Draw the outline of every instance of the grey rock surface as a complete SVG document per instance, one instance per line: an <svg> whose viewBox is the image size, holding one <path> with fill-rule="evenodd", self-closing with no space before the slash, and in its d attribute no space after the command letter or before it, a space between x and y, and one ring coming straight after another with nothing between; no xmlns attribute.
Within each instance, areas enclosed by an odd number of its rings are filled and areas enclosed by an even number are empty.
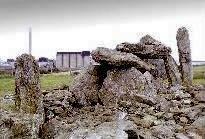
<svg viewBox="0 0 205 139"><path fill-rule="evenodd" d="M70 87L70 91L74 96L76 100L76 102L82 105L87 105L96 104L98 101L98 93L100 84L100 80L104 80L100 77L103 76L103 72L102 74L101 71L104 72L102 67L98 65L94 65L89 67L86 70L75 78L72 85Z"/></svg>
<svg viewBox="0 0 205 139"><path fill-rule="evenodd" d="M183 84L188 87L192 85L193 76L192 69L191 51L190 44L189 35L188 30L184 27L178 29L176 38L177 42L178 50L179 54L180 70Z"/></svg>
<svg viewBox="0 0 205 139"><path fill-rule="evenodd" d="M36 62L34 57L30 55L26 54L22 54L21 56L17 57L16 61L15 70L15 95L16 99L15 100L16 108L21 111L27 113L35 114L36 113L42 113L43 109L43 105L42 104L43 98L42 93L40 89L40 80L39 78L40 76L38 63Z"/></svg>
<svg viewBox="0 0 205 139"><path fill-rule="evenodd" d="M38 138L39 136L39 132L40 126L43 122L43 116L40 114L32 114L34 115L29 114L17 113L13 113L1 110L0 111L0 138L7 139L11 138L18 139Z"/></svg>
<svg viewBox="0 0 205 139"><path fill-rule="evenodd" d="M118 45L117 45L116 49L119 51L123 52L132 53L138 56L143 59L148 59L146 58L154 59L159 59L164 57L165 56L170 54L171 53L171 49L168 47L167 47L160 42L151 37L152 36L146 35L141 39L140 43L135 44L127 43L122 43Z"/></svg>
<svg viewBox="0 0 205 139"><path fill-rule="evenodd" d="M150 75L144 76L149 73L147 73L143 74L135 68L134 67L126 70L118 70L108 71L107 76L104 80L102 87L99 93L99 97L104 105L116 104L118 102L124 100L124 101L128 101L134 105L134 103L138 101L146 103L152 105L156 103L155 95L157 93L155 88L150 80L151 77L147 77L152 75Z"/></svg>
<svg viewBox="0 0 205 139"><path fill-rule="evenodd" d="M155 67L149 64L148 64L135 55L134 55L130 53L121 52L114 50L109 49L107 48L99 47L91 53L93 59L97 62L102 64L106 64L117 67L123 66L136 67L144 69L148 71L155 69L153 68Z"/></svg>

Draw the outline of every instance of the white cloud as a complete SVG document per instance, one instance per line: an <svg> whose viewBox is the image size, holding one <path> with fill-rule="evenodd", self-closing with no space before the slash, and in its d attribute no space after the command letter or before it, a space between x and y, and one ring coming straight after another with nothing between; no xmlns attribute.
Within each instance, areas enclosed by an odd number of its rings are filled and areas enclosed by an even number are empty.
<svg viewBox="0 0 205 139"><path fill-rule="evenodd" d="M140 38L144 35L149 34L171 47L173 51L173 55L177 60L176 32L179 27L184 26L188 28L190 33L191 46L192 50L192 56L193 60L205 60L205 55L203 54L205 51L203 39L203 35L205 31L204 24L203 13L196 15L164 17L164 18L147 21L137 19L130 23L126 23L100 24L89 26L81 26L67 27L58 25L54 28L47 29L45 30L42 28L33 27L33 55L37 57L42 56L46 56L51 58L55 58L56 52L59 51L73 51L92 50L99 46L104 46L110 48L115 48L116 44L126 41L129 42L138 42ZM0 58L14 58L19 55L28 51L28 34L26 28L20 32L15 33L3 34L0 35Z"/></svg>

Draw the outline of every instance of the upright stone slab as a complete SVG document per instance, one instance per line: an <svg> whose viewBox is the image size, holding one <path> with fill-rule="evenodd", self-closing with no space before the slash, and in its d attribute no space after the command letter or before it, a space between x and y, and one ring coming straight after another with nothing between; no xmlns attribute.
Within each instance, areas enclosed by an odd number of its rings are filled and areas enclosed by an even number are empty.
<svg viewBox="0 0 205 139"><path fill-rule="evenodd" d="M177 32L177 37L176 35L178 49L179 55L180 69L182 81L184 85L188 87L188 86L192 85L192 81L193 77L192 68L191 52L189 36L188 30L184 27L180 28L179 28Z"/></svg>
<svg viewBox="0 0 205 139"><path fill-rule="evenodd" d="M15 102L16 108L22 112L30 114L34 114L41 113L43 109L42 100L42 94L40 88L40 82L39 78L40 76L38 63L35 60L33 56L26 54L22 54L21 56L17 57L16 61L15 70L15 87L16 85L15 92L16 98Z"/></svg>

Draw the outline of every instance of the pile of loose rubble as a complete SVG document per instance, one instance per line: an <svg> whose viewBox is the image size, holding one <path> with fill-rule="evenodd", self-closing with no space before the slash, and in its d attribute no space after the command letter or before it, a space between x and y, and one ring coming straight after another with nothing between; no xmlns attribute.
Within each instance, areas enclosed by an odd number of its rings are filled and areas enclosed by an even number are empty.
<svg viewBox="0 0 205 139"><path fill-rule="evenodd" d="M70 86L70 90L60 90L48 91L43 92L44 96L43 102L44 108L44 120L39 127L38 133L39 138L106 138L125 138L148 139L160 138L161 139L167 138L188 139L201 139L205 137L205 88L201 87L195 87L191 85L192 77L187 72L191 73L190 60L190 50L188 53L189 42L188 33L185 28L180 28L177 35L178 45L180 52L180 73L178 67L171 55L171 49L148 35L142 38L139 43L134 44L124 43L117 45L116 49L112 50L107 48L98 48L92 52L92 58L100 65L93 65L87 68L84 72L77 76L72 86ZM19 119L9 116L13 114L4 114L4 118L0 119L2 127L12 133L8 134L12 137L16 137L27 138L32 136L25 133L27 131L14 126ZM21 87L21 93L25 86L31 85L30 83ZM18 134L14 134L14 130L18 130ZM182 55L184 51L186 51L186 55ZM30 130L30 128L25 129Z"/></svg>

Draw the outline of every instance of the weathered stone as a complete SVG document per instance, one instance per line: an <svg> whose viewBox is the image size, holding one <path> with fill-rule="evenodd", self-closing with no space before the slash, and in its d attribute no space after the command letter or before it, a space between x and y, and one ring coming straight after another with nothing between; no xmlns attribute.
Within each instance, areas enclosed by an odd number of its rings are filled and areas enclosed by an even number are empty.
<svg viewBox="0 0 205 139"><path fill-rule="evenodd" d="M165 99L165 98L162 97L158 99L160 100L158 104L157 104L159 107L160 111L166 112L166 110L167 112L169 107L170 109L171 103L170 102Z"/></svg>
<svg viewBox="0 0 205 139"><path fill-rule="evenodd" d="M166 69L167 77L172 86L174 85L181 84L181 80L179 70L178 72L178 67L175 60L174 59L171 55L166 55L168 56L164 57L165 69Z"/></svg>
<svg viewBox="0 0 205 139"><path fill-rule="evenodd" d="M191 139L182 133L177 133L176 135L176 139Z"/></svg>
<svg viewBox="0 0 205 139"><path fill-rule="evenodd" d="M130 53L132 53L136 55L142 59L157 59L154 61L160 61L160 59L163 59L164 63L164 67L158 65L158 68L164 68L166 69L167 77L172 85L180 84L181 82L180 76L176 62L174 60L170 54L171 53L171 49L167 47L160 42L152 38L151 36L147 35L141 39L140 43L135 44L125 43L124 43L117 45L116 49L119 51ZM154 75L154 74L158 75L158 73L151 73ZM157 72L157 70L155 71Z"/></svg>
<svg viewBox="0 0 205 139"><path fill-rule="evenodd" d="M205 131L205 129L202 134L201 133L202 136L199 135L199 134L191 132L188 133L188 137L192 139L204 139L205 135L204 131Z"/></svg>
<svg viewBox="0 0 205 139"><path fill-rule="evenodd" d="M148 128L154 125L155 122L156 124L157 118L157 117L149 115L147 115L143 117L143 123L149 126L147 126Z"/></svg>
<svg viewBox="0 0 205 139"><path fill-rule="evenodd" d="M150 71L151 74L155 77L165 79L167 78L167 76L165 68L164 60L162 59L143 59L144 61L154 66L155 68L155 70L154 71Z"/></svg>
<svg viewBox="0 0 205 139"><path fill-rule="evenodd" d="M200 116L197 120L192 123L192 126L198 128L205 128L205 116L201 117Z"/></svg>
<svg viewBox="0 0 205 139"><path fill-rule="evenodd" d="M142 37L140 41L140 43L144 44L145 45L153 45L155 46L151 49L154 49L154 53L155 56L151 57L154 58L159 58L157 59L151 60L154 61L158 61L157 64L153 64L156 68L158 72L158 77L162 77L165 73L167 73L165 77L167 76L171 85L181 84L181 80L179 70L178 72L178 67L175 61L171 55L170 56L171 50L171 49L167 47L160 42L151 37L152 36L147 35L143 37ZM160 61L163 61L163 63L159 64ZM157 52L155 52L155 51L159 51ZM153 62L151 62L152 65ZM156 53L158 54L155 54ZM160 58L162 59L159 59Z"/></svg>
<svg viewBox="0 0 205 139"><path fill-rule="evenodd" d="M163 45L163 44L155 39L149 35L148 34L144 36L140 39L140 43L144 44L148 44L149 46L149 44L158 45Z"/></svg>
<svg viewBox="0 0 205 139"><path fill-rule="evenodd" d="M180 121L185 124L189 121L188 120L186 117L180 117Z"/></svg>
<svg viewBox="0 0 205 139"><path fill-rule="evenodd" d="M0 114L0 137L7 139L8 138L17 138L21 139L34 138L38 138L39 132L39 128L40 126L43 122L43 116L40 114L32 114L34 115L28 114L18 113L14 113L3 111L1 111Z"/></svg>
<svg viewBox="0 0 205 139"><path fill-rule="evenodd" d="M171 138L174 134L174 128L171 126L161 125L157 125L159 126L154 126L151 128L153 136L154 136L161 139L167 138Z"/></svg>
<svg viewBox="0 0 205 139"><path fill-rule="evenodd" d="M205 107L204 107L200 105L196 105L196 106L186 108L182 109L181 108L182 113L186 115L189 119L193 120L197 120L196 119Z"/></svg>
<svg viewBox="0 0 205 139"><path fill-rule="evenodd" d="M177 90L177 91L173 93L173 99L181 100L182 99L189 98L192 96L188 93L184 92L181 90Z"/></svg>
<svg viewBox="0 0 205 139"><path fill-rule="evenodd" d="M51 120L46 123L44 123L41 127L40 133L40 137L43 139L59 138L69 138L69 134L71 130L76 128L77 125L75 124L68 124L64 121L62 120L58 120L55 118Z"/></svg>
<svg viewBox="0 0 205 139"><path fill-rule="evenodd" d="M156 90L152 82L149 81L150 78L146 74L148 73L143 74L135 68L133 67L131 68L126 70L120 69L122 70L117 70L108 71L107 76L104 80L102 87L99 93L99 97L103 104L106 105L114 105L121 101L126 101L131 102L132 105L136 105L134 104L139 101L139 102L144 103L151 105L155 104L157 100L156 99Z"/></svg>
<svg viewBox="0 0 205 139"><path fill-rule="evenodd" d="M205 102L205 91L199 91L195 96L196 100L200 102Z"/></svg>
<svg viewBox="0 0 205 139"><path fill-rule="evenodd" d="M37 113L42 113L43 109L42 100L42 93L40 89L40 80L39 78L40 76L38 63L35 60L33 56L26 54L22 54L21 56L17 57L16 61L15 70L15 84L16 88L15 89L16 94L15 104L17 109L23 112L28 113L34 114Z"/></svg>
<svg viewBox="0 0 205 139"><path fill-rule="evenodd" d="M191 104L191 100L190 99L186 99L181 102L186 105L190 105Z"/></svg>
<svg viewBox="0 0 205 139"><path fill-rule="evenodd" d="M97 65L93 66L88 67L88 69L81 74L77 76L70 88L70 91L74 96L76 100L76 103L78 103L81 105L86 105L97 104L98 102L98 94L99 88L101 85L101 79L103 83L103 74L107 74L106 73L106 71L103 71L103 67L99 66L100 65ZM105 73L101 73L101 72L105 72Z"/></svg>
<svg viewBox="0 0 205 139"><path fill-rule="evenodd" d="M126 43L122 43L118 45L117 45L116 49L119 51L123 52L132 53L138 56L143 59L160 59L171 53L171 49L161 44L151 44L153 43L147 44L140 43L134 44L128 43L124 42Z"/></svg>
<svg viewBox="0 0 205 139"><path fill-rule="evenodd" d="M137 56L130 53L121 52L114 50L109 49L107 48L99 47L91 53L93 59L97 62L102 64L106 64L117 67L123 66L125 67L127 66L132 67L136 67L142 69L146 69L144 70L150 71L154 69L154 66L151 65L146 63L138 57Z"/></svg>
<svg viewBox="0 0 205 139"><path fill-rule="evenodd" d="M177 42L178 50L179 54L180 70L183 84L188 87L192 85L192 81L193 77L192 68L191 52L189 36L188 30L184 27L178 29L176 38Z"/></svg>

